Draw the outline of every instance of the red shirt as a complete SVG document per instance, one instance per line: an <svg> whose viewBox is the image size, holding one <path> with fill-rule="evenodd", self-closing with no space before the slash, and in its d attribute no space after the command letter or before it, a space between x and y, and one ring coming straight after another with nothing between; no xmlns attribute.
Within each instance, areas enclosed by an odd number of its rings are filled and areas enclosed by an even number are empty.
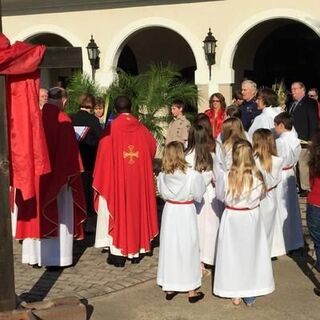
<svg viewBox="0 0 320 320"><path fill-rule="evenodd" d="M217 138L219 134L220 134L222 129L222 125L225 119L225 110L221 108L218 112L217 110L218 114L216 116L215 112L217 112L213 109L207 109L204 113L208 116L212 127L213 133L214 138Z"/></svg>
<svg viewBox="0 0 320 320"><path fill-rule="evenodd" d="M307 203L310 204L320 207L320 175L319 177L313 178L310 179L310 182L311 190L308 195L307 199Z"/></svg>

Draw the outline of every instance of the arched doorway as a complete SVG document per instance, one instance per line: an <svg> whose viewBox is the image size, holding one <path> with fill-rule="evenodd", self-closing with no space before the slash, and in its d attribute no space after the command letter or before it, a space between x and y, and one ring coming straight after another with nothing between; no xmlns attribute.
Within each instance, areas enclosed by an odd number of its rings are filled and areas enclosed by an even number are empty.
<svg viewBox="0 0 320 320"><path fill-rule="evenodd" d="M117 66L125 71L134 75L146 71L151 63L161 63L165 65L169 63L175 65L181 74L183 79L191 83L194 83L195 76L194 75L197 68L196 61L192 50L186 40L182 36L170 29L163 27L149 27L138 30L129 37L126 40L122 45L122 49L118 61Z"/></svg>
<svg viewBox="0 0 320 320"><path fill-rule="evenodd" d="M73 47L71 43L64 38L56 34L50 33L39 33L26 39L26 41L32 44L42 44L49 48L46 53L46 64L48 67L41 69L41 87L48 88L54 86L59 86L66 87L73 73L82 69L82 55L81 48Z"/></svg>
<svg viewBox="0 0 320 320"><path fill-rule="evenodd" d="M284 80L288 89L293 81L303 81L307 87L318 87L320 84L320 37L311 29L302 23L289 19L282 19L274 19L263 22L257 25L244 34L240 40L234 56L233 65L235 76L234 87L239 89L241 81L245 78L249 78L257 82L258 85L272 86L275 83Z"/></svg>

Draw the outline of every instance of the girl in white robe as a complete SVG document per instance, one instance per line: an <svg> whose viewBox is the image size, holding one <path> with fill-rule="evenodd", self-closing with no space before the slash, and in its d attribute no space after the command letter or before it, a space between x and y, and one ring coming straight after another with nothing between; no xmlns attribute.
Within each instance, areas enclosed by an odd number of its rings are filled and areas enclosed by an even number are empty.
<svg viewBox="0 0 320 320"><path fill-rule="evenodd" d="M232 302L236 305L240 304L242 297L247 305L252 305L255 301L255 297L271 293L274 289L274 282L269 248L265 231L264 225L261 218L259 207L261 200L265 193L265 187L262 175L256 167L253 156L251 144L247 141L241 139L234 143L233 150L233 161L231 169L229 173L224 172L220 166L215 166L214 171L216 182L216 189L217 197L225 203L225 209L222 216L219 233L213 293L222 297L232 298Z"/></svg>
<svg viewBox="0 0 320 320"><path fill-rule="evenodd" d="M211 272L206 269L204 265L214 265L216 246L216 242L218 233L220 218L223 208L222 204L215 196L215 189L213 181L213 163L215 156L214 152L215 148L215 142L213 139L213 144L209 144L210 133L206 131L205 127L198 125L199 121L196 121L189 130L188 145L186 152L186 160L188 163L189 167L201 173L206 183L206 191L201 202L196 204L199 235L201 266L204 274L208 274ZM208 118L208 125L211 126Z"/></svg>
<svg viewBox="0 0 320 320"><path fill-rule="evenodd" d="M283 235L277 203L276 189L281 180L283 159L277 156L275 140L274 141L273 133L268 129L262 129L264 128L255 130L253 137L253 148L256 165L262 174L267 188L266 197L260 202L260 209L262 220L263 220L267 236L270 252L270 256L274 257L286 254Z"/></svg>
<svg viewBox="0 0 320 320"><path fill-rule="evenodd" d="M234 117L230 117L223 122L222 129L222 134L221 132L222 140L222 149L217 149L216 154L217 159L222 163L225 171L230 170L232 163L232 148L235 141L239 139L247 139L246 133L244 129L243 125L240 119Z"/></svg>
<svg viewBox="0 0 320 320"><path fill-rule="evenodd" d="M278 115L275 119L275 131L279 136L276 140L277 151L278 155L284 159L282 170L282 178L277 189L277 195L278 205L285 244L286 252L288 252L300 248L304 246L304 242L299 202L296 187L296 180L294 168L299 158L301 150L300 140L297 137L296 133L293 129L293 118L289 113L283 112Z"/></svg>
<svg viewBox="0 0 320 320"><path fill-rule="evenodd" d="M201 284L201 274L199 241L197 223L197 216L194 201L200 202L206 190L206 187L203 176L198 172L188 167L184 157L183 146L180 142L172 142L165 146L162 167L163 171L158 175L158 190L161 196L166 202L163 210L161 226L158 270L157 277L157 284L161 286L163 291L166 291L166 299L170 300L179 292L184 292L188 291L189 300L190 304L196 302L204 297L204 293L195 291Z"/></svg>

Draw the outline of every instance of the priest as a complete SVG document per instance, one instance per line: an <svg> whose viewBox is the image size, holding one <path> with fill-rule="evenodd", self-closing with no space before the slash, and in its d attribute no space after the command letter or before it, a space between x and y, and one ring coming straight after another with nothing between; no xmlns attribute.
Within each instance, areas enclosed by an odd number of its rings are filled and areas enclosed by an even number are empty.
<svg viewBox="0 0 320 320"><path fill-rule="evenodd" d="M19 189L16 193L15 202L18 214L17 220L16 239L23 239L22 250L22 262L37 266L46 266L53 270L72 265L73 261L73 239L83 239L83 231L82 224L85 219L85 202L81 179L82 164L75 134L70 118L63 111L63 101L64 89L57 87L49 89L49 103L45 104L42 110L42 118L52 171L44 175L36 176L36 196L25 201Z"/></svg>
<svg viewBox="0 0 320 320"><path fill-rule="evenodd" d="M151 251L151 241L158 233L157 214L155 190L152 162L156 151L156 141L150 132L131 113L131 100L125 96L120 96L115 99L114 108L118 115L106 129L104 137L100 140L94 172L93 188L95 189L95 206L98 214L95 247L109 247L108 263L117 267L124 267L127 258L131 259L132 263L139 263L142 255L140 255Z"/></svg>

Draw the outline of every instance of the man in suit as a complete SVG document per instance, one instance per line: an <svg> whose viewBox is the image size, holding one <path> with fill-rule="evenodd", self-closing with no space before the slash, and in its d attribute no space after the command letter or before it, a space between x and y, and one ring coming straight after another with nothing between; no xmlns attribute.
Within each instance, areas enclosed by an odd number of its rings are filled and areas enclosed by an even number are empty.
<svg viewBox="0 0 320 320"><path fill-rule="evenodd" d="M310 189L309 182L308 155L308 144L311 140L313 136L316 132L318 128L318 120L317 104L315 100L310 98L306 95L306 88L302 82L295 82L291 84L291 89L293 101L289 107L288 112L293 115L294 121L294 126L297 132L298 137L301 141L302 150L300 154L298 165L298 179L300 192L300 196L305 196Z"/></svg>
<svg viewBox="0 0 320 320"><path fill-rule="evenodd" d="M88 94L80 97L80 109L77 113L72 115L72 120L73 126L82 127L87 127L88 129L86 135L81 138L78 142L82 160L84 168L84 172L82 173L83 185L85 193L87 206L87 211L89 222L86 226L86 231L89 232L94 231L92 227L88 224L92 224L95 225L95 221L90 222L95 216L95 212L93 206L93 200L92 177L96 156L99 140L102 134L102 129L99 122L98 118L93 115L93 111L95 104L95 99L92 95Z"/></svg>

